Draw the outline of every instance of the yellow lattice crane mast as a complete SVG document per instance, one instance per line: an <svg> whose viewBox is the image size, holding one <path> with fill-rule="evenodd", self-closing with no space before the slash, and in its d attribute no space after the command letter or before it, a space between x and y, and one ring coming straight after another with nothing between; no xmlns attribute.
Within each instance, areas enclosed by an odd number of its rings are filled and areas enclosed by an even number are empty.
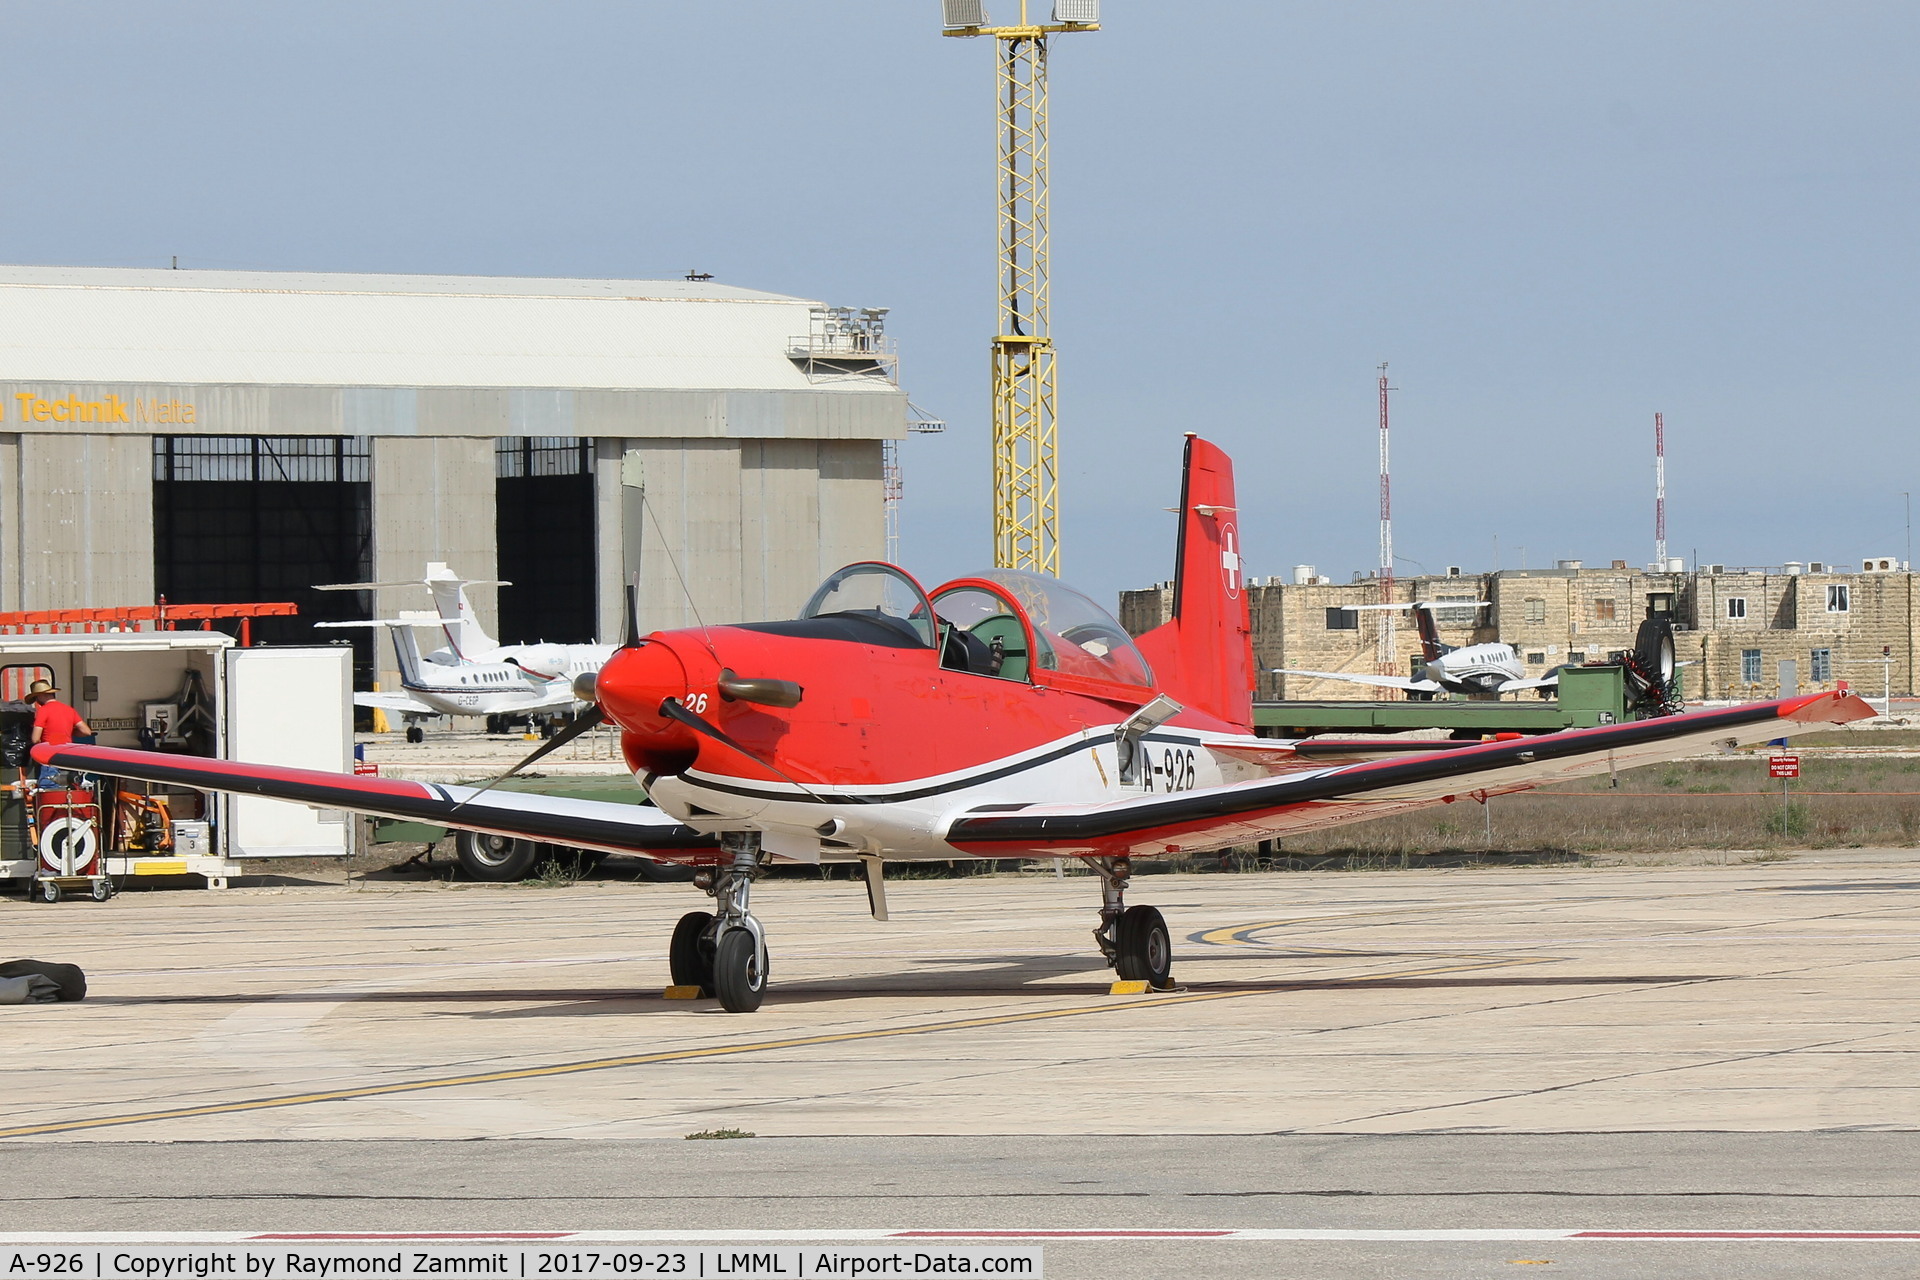
<svg viewBox="0 0 1920 1280"><path fill-rule="evenodd" d="M997 100L998 105L999 277L998 325L992 352L994 552L996 566L1059 574L1058 488L1055 357L1049 331L1047 63L1048 38L1055 33L1098 30L1098 0L1054 0L1051 23L1030 23L1027 0L1020 0L1020 22L1011 26L990 26L981 0L942 0L945 36L992 36L998 41Z"/></svg>

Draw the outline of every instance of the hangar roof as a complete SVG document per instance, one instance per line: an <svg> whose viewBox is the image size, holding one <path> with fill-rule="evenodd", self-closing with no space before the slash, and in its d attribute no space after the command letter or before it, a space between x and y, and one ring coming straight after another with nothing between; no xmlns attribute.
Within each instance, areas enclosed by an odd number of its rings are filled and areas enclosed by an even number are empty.
<svg viewBox="0 0 1920 1280"><path fill-rule="evenodd" d="M883 377L842 378L817 386L788 353L796 339L805 347L815 301L702 281L653 281L0 266L0 381L24 382L424 387L877 391L897 393Z"/></svg>

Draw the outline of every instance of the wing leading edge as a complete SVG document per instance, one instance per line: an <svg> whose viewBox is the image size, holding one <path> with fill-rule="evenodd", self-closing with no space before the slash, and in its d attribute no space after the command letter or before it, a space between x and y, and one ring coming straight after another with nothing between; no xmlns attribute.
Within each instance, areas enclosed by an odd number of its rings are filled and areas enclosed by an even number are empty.
<svg viewBox="0 0 1920 1280"><path fill-rule="evenodd" d="M1034 805L1011 811L965 813L950 824L945 838L955 847L983 856L1151 856L1213 849L1384 816L1409 809L1535 788L1546 784L1680 757L1716 746L1746 745L1814 728L1847 723L1875 714L1867 704L1849 693L1824 694L1478 745L1405 759L1372 761L1182 793L1161 794L1091 805Z"/></svg>
<svg viewBox="0 0 1920 1280"><path fill-rule="evenodd" d="M1521 679L1508 681L1500 685L1494 692L1498 693L1508 693L1557 686L1560 678L1556 675L1542 677Z"/></svg>
<svg viewBox="0 0 1920 1280"><path fill-rule="evenodd" d="M37 761L65 769L205 790L243 793L307 804L617 853L631 853L667 859L696 857L718 843L651 807L490 790L482 795L474 788L110 748L42 745L33 749Z"/></svg>
<svg viewBox="0 0 1920 1280"><path fill-rule="evenodd" d="M1414 692L1440 692L1442 687L1435 681L1405 677L1353 674L1291 669L1271 669L1277 673L1340 681L1367 686L1396 689Z"/></svg>

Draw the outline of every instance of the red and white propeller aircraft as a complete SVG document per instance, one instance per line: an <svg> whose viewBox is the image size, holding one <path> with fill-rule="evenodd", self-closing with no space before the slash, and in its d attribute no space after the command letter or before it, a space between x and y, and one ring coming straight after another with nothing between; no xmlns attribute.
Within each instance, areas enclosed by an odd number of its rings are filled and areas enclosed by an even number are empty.
<svg viewBox="0 0 1920 1280"><path fill-rule="evenodd" d="M1096 940L1120 978L1168 984L1173 948L1158 910L1124 903L1132 859L1212 850L1767 739L1873 714L1857 696L1829 693L1512 740L1403 746L1262 739L1252 732L1253 650L1242 580L1231 460L1208 441L1187 437L1173 620L1134 640L1094 601L1047 576L999 570L949 582L930 594L898 567L855 563L828 578L795 621L697 627L632 638L578 691L595 706L522 766L600 721L618 725L626 761L657 809L85 746L36 747L36 760L69 769L239 793L699 865L716 910L687 913L674 931L669 959L674 984L703 987L736 1013L759 1007L768 975L766 934L749 906L755 874L772 860L865 862L872 910L884 919L883 861L1079 857L1096 869L1104 889Z"/></svg>

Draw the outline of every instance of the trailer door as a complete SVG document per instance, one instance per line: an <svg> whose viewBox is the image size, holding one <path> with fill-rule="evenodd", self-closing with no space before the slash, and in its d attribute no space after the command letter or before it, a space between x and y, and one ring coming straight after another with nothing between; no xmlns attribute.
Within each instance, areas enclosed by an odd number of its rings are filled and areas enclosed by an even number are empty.
<svg viewBox="0 0 1920 1280"><path fill-rule="evenodd" d="M351 649L344 646L307 648L233 648L224 653L224 693L225 755L236 761L342 772L351 768ZM222 798L223 843L228 857L297 857L344 856L348 853L346 816L341 811L319 811L294 803L232 793Z"/></svg>

